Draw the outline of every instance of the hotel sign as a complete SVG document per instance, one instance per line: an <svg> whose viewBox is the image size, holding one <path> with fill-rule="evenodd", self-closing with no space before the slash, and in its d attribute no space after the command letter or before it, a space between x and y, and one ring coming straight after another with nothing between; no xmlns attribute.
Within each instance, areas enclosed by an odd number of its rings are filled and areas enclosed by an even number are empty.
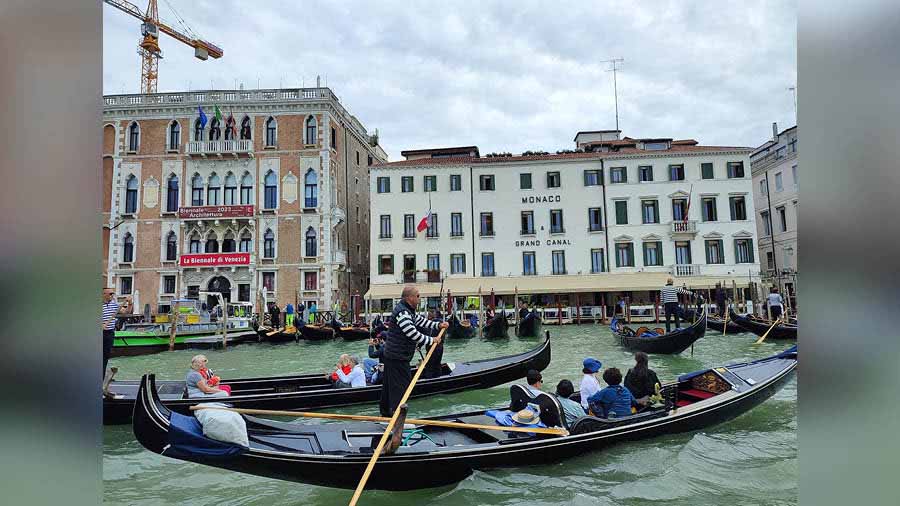
<svg viewBox="0 0 900 506"><path fill-rule="evenodd" d="M186 219L212 219L254 217L254 205L230 205L228 206L199 206L183 207L179 208L178 214L179 218Z"/></svg>
<svg viewBox="0 0 900 506"><path fill-rule="evenodd" d="M180 256L180 266L185 267L207 267L237 265L249 265L250 261L250 253L242 252L244 253L218 253L196 254L186 254Z"/></svg>

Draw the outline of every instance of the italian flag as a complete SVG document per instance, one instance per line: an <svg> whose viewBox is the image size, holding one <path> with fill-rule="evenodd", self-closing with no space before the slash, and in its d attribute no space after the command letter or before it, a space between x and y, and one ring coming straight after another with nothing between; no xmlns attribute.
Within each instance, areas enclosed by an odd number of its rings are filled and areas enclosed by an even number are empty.
<svg viewBox="0 0 900 506"><path fill-rule="evenodd" d="M431 219L431 215L432 213L430 208L428 212L426 215L419 223L417 227L417 232L421 232L427 229L430 223Z"/></svg>

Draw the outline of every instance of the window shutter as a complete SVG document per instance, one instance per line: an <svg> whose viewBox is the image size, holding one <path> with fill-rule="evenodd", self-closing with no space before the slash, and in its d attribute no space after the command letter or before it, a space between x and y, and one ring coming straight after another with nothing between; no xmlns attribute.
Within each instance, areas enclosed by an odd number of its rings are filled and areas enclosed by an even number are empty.
<svg viewBox="0 0 900 506"><path fill-rule="evenodd" d="M725 262L724 247L724 241L722 240L717 240L716 243L717 241L719 247L720 257L719 262L724 264Z"/></svg>
<svg viewBox="0 0 900 506"><path fill-rule="evenodd" d="M628 254L629 266L634 266L634 256L633 245L634 244L630 243L627 246Z"/></svg>
<svg viewBox="0 0 900 506"><path fill-rule="evenodd" d="M753 247L752 239L747 239L749 260L751 264L752 263L754 262L754 258Z"/></svg>
<svg viewBox="0 0 900 506"><path fill-rule="evenodd" d="M740 258L738 246L738 240L736 239L732 242L734 242L735 263L739 263Z"/></svg>
<svg viewBox="0 0 900 506"><path fill-rule="evenodd" d="M663 259L663 253L662 242L658 242L656 243L657 247L657 263L656 265L660 266L665 265L665 263Z"/></svg>
<svg viewBox="0 0 900 506"><path fill-rule="evenodd" d="M643 246L643 263L646 267L648 264L648 243L644 243Z"/></svg>
<svg viewBox="0 0 900 506"><path fill-rule="evenodd" d="M711 244L715 241L706 241L705 244L706 261L707 265L712 263L711 258Z"/></svg>

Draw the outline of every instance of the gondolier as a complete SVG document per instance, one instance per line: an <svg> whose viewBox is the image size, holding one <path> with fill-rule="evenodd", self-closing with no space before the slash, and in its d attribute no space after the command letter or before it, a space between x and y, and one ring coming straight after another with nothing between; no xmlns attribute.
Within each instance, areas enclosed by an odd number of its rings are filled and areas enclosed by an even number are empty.
<svg viewBox="0 0 900 506"><path fill-rule="evenodd" d="M676 329L680 328L680 309L678 301L678 295L681 294L692 296L693 293L683 288L673 287L673 278L668 278L665 286L660 289L660 299L664 305L666 324L666 333L670 332L670 317L674 314L675 325Z"/></svg>
<svg viewBox="0 0 900 506"><path fill-rule="evenodd" d="M382 358L384 369L380 402L380 411L382 416L389 417L399 405L400 401L412 378L410 362L414 355L417 346L441 345L441 337L432 337L423 332L437 333L439 329L448 327L448 323L429 321L414 310L419 305L419 291L413 286L405 286L402 292L401 300L393 309Z"/></svg>
<svg viewBox="0 0 900 506"><path fill-rule="evenodd" d="M115 301L113 288L104 288L103 293L102 316L101 328L103 339L103 346L102 350L103 364L101 379L105 376L108 362L113 346L115 335L116 317L119 310L119 304Z"/></svg>

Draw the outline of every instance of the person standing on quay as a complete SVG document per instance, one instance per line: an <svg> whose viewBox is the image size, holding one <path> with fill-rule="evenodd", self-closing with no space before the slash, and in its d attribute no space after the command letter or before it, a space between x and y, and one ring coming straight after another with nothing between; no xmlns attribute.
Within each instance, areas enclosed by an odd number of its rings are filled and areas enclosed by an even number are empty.
<svg viewBox="0 0 900 506"><path fill-rule="evenodd" d="M664 305L666 324L666 333L670 333L670 318L673 314L674 316L676 330L680 328L680 309L677 295L682 294L692 296L693 293L683 288L673 287L673 278L668 278L665 286L660 289L660 299Z"/></svg>
<svg viewBox="0 0 900 506"><path fill-rule="evenodd" d="M413 286L405 286L402 292L401 300L393 310L381 361L384 365L380 403L379 408L382 416L390 417L399 405L401 399L412 379L410 364L417 346L437 346L441 344L441 337L427 335L423 332L433 333L449 326L447 322L430 321L415 312L419 302L419 291Z"/></svg>
<svg viewBox="0 0 900 506"><path fill-rule="evenodd" d="M294 307L292 303L288 302L285 308L285 327L292 327L294 324Z"/></svg>
<svg viewBox="0 0 900 506"><path fill-rule="evenodd" d="M101 377L101 381L106 373L107 366L113 345L115 333L116 317L119 310L119 304L115 301L113 288L103 288L102 320L101 327L103 339L103 367Z"/></svg>

